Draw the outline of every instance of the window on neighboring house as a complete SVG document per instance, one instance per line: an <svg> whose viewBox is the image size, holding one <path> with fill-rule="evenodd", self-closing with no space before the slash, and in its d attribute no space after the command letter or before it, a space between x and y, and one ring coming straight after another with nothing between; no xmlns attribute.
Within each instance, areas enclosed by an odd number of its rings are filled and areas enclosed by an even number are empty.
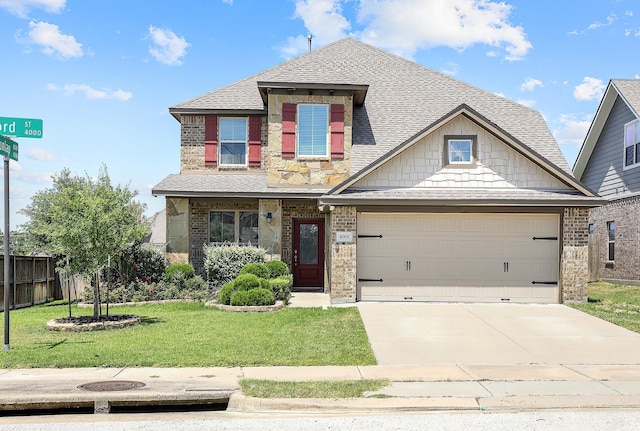
<svg viewBox="0 0 640 431"><path fill-rule="evenodd" d="M444 165L457 164L461 165L464 164L472 164L477 154L477 145L476 136L468 135L463 136L447 135L444 138Z"/></svg>
<svg viewBox="0 0 640 431"><path fill-rule="evenodd" d="M636 120L625 125L624 132L624 168L640 165L640 121Z"/></svg>
<svg viewBox="0 0 640 431"><path fill-rule="evenodd" d="M608 260L610 261L614 261L615 259L615 222L613 221L609 221L608 223L607 221L608 239Z"/></svg>
<svg viewBox="0 0 640 431"><path fill-rule="evenodd" d="M211 211L209 222L209 242L216 243L229 242L243 244L247 244L258 245L258 211Z"/></svg>
<svg viewBox="0 0 640 431"><path fill-rule="evenodd" d="M590 223L588 226L588 232L589 234L593 234L594 232L594 227L593 223Z"/></svg>
<svg viewBox="0 0 640 431"><path fill-rule="evenodd" d="M328 105L312 104L314 105L304 104L298 105L297 120L297 155L304 157L328 157L329 132Z"/></svg>
<svg viewBox="0 0 640 431"><path fill-rule="evenodd" d="M220 152L220 165L227 165L246 166L247 162L247 122L246 118L223 118L220 118L219 132Z"/></svg>

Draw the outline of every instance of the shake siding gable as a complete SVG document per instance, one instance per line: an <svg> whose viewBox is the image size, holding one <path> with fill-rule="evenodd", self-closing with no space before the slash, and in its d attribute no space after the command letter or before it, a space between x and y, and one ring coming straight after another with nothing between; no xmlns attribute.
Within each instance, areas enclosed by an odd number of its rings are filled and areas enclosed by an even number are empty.
<svg viewBox="0 0 640 431"><path fill-rule="evenodd" d="M296 111L296 104L284 103L282 109L282 158L295 158L295 133Z"/></svg>
<svg viewBox="0 0 640 431"><path fill-rule="evenodd" d="M218 120L217 116L211 115L205 117L205 166L217 166L218 138L217 140L218 133Z"/></svg>
<svg viewBox="0 0 640 431"><path fill-rule="evenodd" d="M253 116L249 118L249 166L254 167L259 167L261 163L261 121L262 121L260 116Z"/></svg>
<svg viewBox="0 0 640 431"><path fill-rule="evenodd" d="M636 119L626 104L621 98L617 97L587 164L581 179L584 184L605 198L611 198L622 197L623 194L640 192L640 167L623 170L624 140L623 130L625 124Z"/></svg>

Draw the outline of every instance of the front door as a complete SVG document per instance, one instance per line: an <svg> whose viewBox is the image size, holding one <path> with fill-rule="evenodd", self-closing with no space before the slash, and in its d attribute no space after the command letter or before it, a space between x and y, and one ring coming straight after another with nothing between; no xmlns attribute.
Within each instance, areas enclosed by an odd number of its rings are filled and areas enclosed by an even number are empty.
<svg viewBox="0 0 640 431"><path fill-rule="evenodd" d="M293 221L294 225L293 246L293 266L294 288L300 287L305 288L316 288L323 291L324 281L324 220L316 219L297 219Z"/></svg>

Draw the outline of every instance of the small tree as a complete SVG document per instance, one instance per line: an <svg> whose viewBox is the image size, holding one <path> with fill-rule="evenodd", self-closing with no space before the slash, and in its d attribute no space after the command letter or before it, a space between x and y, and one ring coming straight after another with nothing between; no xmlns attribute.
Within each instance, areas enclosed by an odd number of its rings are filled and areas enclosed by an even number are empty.
<svg viewBox="0 0 640 431"><path fill-rule="evenodd" d="M68 268L73 272L87 275L94 278L94 317L98 318L100 310L99 296L100 270L106 266L109 255L113 258L119 257L126 246L142 239L148 230L149 226L139 223L144 206L133 200L137 193L121 186L113 187L106 166L102 165L96 180L89 177L72 176L67 168L53 177L53 187L37 193L32 199L32 203L20 212L30 218L24 226L29 235L33 247L69 258Z"/></svg>

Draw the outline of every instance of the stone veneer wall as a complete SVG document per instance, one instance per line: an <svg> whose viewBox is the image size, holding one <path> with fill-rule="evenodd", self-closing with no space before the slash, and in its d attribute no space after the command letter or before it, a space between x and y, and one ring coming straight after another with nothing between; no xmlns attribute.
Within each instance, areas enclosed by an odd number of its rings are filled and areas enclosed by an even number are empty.
<svg viewBox="0 0 640 431"><path fill-rule="evenodd" d="M349 177L350 167L350 156L352 137L352 96L323 95L279 94L269 94L268 105L268 156L269 160L267 165L269 170L268 181L269 185L336 185L344 181ZM325 158L282 158L282 107L284 103L338 104L344 104L344 157L340 159L332 159L330 154Z"/></svg>
<svg viewBox="0 0 640 431"><path fill-rule="evenodd" d="M204 245L209 243L209 212L212 210L227 210L231 211L240 210L247 210L258 211L258 200L226 199L190 199L190 241L189 260L198 274L205 276L204 267L204 256L203 249Z"/></svg>
<svg viewBox="0 0 640 431"><path fill-rule="evenodd" d="M181 115L181 122L180 171L217 171L240 170L266 170L268 161L267 156L267 146L268 128L267 117L262 117L261 144L261 167L242 167L238 168L213 166L205 166L204 160L205 154L205 115Z"/></svg>
<svg viewBox="0 0 640 431"><path fill-rule="evenodd" d="M589 278L588 261L588 220L589 208L565 208L562 221L562 239L563 243L561 262L561 275L562 297L562 302L573 301L587 301L587 286Z"/></svg>
<svg viewBox="0 0 640 431"><path fill-rule="evenodd" d="M292 270L293 226L293 218L320 219L325 219L325 215L318 210L317 200L314 199L310 200L282 200L282 240L281 244L282 250L281 260L287 264L290 270ZM327 266L327 253L325 253L325 269ZM327 291L327 285L325 282L325 291ZM327 232L327 227L325 224L325 232Z"/></svg>
<svg viewBox="0 0 640 431"><path fill-rule="evenodd" d="M598 265L597 274L599 279L614 280L622 280L637 283L640 278L640 196L636 196L611 202L605 206L589 209L589 223L593 224L593 231L590 240L597 244L598 249L592 248L598 255L591 258ZM608 233L607 224L610 220L615 222L615 258L613 262L608 260Z"/></svg>
<svg viewBox="0 0 640 431"><path fill-rule="evenodd" d="M331 303L356 302L357 286L356 272L357 262L356 258L357 224L357 213L355 207L347 206L335 206L331 212L330 219L330 223L331 227L330 232L330 256L331 262L330 283ZM348 243L338 243L336 240L336 232L351 232L353 235L353 241Z"/></svg>

